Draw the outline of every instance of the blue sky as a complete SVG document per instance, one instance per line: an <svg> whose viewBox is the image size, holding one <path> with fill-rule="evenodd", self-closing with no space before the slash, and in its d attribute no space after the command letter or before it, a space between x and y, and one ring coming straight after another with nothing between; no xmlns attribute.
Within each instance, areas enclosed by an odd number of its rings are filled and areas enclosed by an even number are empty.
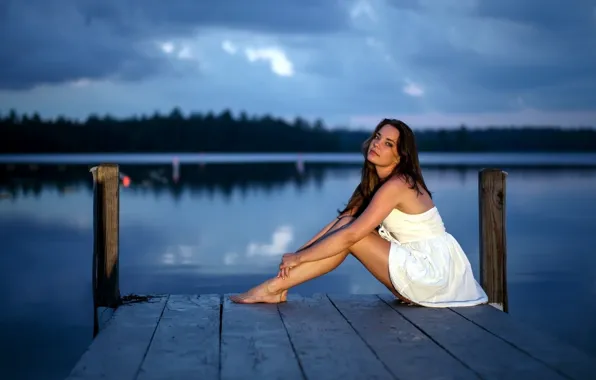
<svg viewBox="0 0 596 380"><path fill-rule="evenodd" d="M300 115L310 120L321 117L330 125L372 126L382 117L398 117L414 127L504 124L553 124L567 126L596 125L596 0L200 0L6 0L0 3L0 31L4 40L0 56L0 110L37 111L43 116L85 117L91 113L125 116L169 111L177 105L185 112L231 109L234 113L269 114L290 118Z"/></svg>

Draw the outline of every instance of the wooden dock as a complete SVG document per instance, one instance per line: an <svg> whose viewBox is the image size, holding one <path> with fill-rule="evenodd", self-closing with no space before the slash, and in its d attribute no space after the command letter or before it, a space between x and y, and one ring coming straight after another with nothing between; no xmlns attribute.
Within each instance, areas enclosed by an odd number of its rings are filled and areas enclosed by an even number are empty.
<svg viewBox="0 0 596 380"><path fill-rule="evenodd" d="M72 370L69 380L106 379L138 380L153 379L341 379L593 379L596 375L596 359L569 345L517 322L508 314L488 305L467 308L433 309L399 304L392 295L316 295L306 298L291 295L287 303L276 305L243 305L231 303L225 295L170 295L157 297L149 301L120 306Z"/></svg>
<svg viewBox="0 0 596 380"><path fill-rule="evenodd" d="M406 305L395 300L392 295L316 295L304 298L290 291L288 302L277 305L241 305L230 302L227 295L159 295L135 303L119 294L119 227L119 173L117 165L101 165L92 169L94 181L94 250L93 257L94 339L72 370L68 380L106 379L137 380L162 379L182 380L195 379L455 379L596 379L596 358L550 335L520 323L509 315L506 273L505 183L506 173L497 169L485 169L479 173L480 260L480 283L488 295L489 304L475 307L434 309Z"/></svg>

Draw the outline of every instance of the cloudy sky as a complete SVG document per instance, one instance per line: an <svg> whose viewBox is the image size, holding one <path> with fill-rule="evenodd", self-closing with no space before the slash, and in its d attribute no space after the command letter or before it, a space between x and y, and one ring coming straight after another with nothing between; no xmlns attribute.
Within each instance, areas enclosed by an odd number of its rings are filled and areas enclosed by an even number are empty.
<svg viewBox="0 0 596 380"><path fill-rule="evenodd" d="M322 118L330 125L370 126L383 117L398 117L415 127L466 124L472 125L538 123L596 126L596 0L169 0L3 0L0 4L0 32L3 41L0 53L0 110L37 111L43 116L85 117L91 113L121 116L167 112L177 105L185 112L231 109L235 113L244 110L251 114L268 113L284 117Z"/></svg>

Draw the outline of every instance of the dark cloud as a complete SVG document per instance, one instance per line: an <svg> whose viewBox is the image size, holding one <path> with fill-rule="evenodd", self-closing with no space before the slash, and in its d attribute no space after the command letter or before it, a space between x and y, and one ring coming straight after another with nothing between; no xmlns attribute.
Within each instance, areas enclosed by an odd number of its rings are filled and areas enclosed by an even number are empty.
<svg viewBox="0 0 596 380"><path fill-rule="evenodd" d="M105 78L142 82L126 88L126 99L106 83L89 88L91 95L77 103L82 108L118 109L125 113L146 108L179 105L194 109L197 97L203 99L202 107L213 109L230 106L266 112L337 114L377 112L465 112L518 110L524 107L554 110L593 109L596 102L596 17L594 0L501 0L497 1L429 0L327 0L288 0L281 2L270 0L179 0L169 3L159 0L30 0L26 1L6 0L0 3L0 29L5 47L0 53L0 88L26 89L40 83L58 84L82 78L96 79ZM293 76L276 77L272 58L248 59L246 49L269 49L292 65ZM60 104L42 98L46 93L39 91L37 95L7 94L8 103L44 103L48 110ZM53 89L61 101L86 94L87 88L76 91ZM170 58L161 52L156 42L174 41L175 49ZM227 53L221 48L224 39L237 49ZM176 60L175 56L188 47L187 61ZM421 90L418 94L404 89L409 84Z"/></svg>
<svg viewBox="0 0 596 380"><path fill-rule="evenodd" d="M3 51L0 55L0 87L7 89L26 89L38 84L53 84L85 78L96 79L110 77L123 80L138 80L157 72L163 65L163 59L142 54L126 47L126 44L116 39L111 39L109 44L100 44L86 43L75 37L71 41L63 40L56 40L52 35L48 35L43 38L25 40L18 44L20 51Z"/></svg>
<svg viewBox="0 0 596 380"><path fill-rule="evenodd" d="M554 86L596 76L596 69L593 61L574 60L565 64L558 62L529 62L510 60L505 57L493 57L489 55L482 55L475 51L458 49L448 44L444 44L431 49L422 51L411 56L409 61L428 75L432 75L450 85L455 87L469 83L489 88L496 91L511 91L536 89L546 86Z"/></svg>
<svg viewBox="0 0 596 380"><path fill-rule="evenodd" d="M209 26L233 28L274 33L300 33L313 34L334 32L350 28L349 15L346 8L347 1L335 0L288 0L281 2L270 0L229 0L225 1L217 0L198 1L194 0L179 0L171 2L159 0L108 0L103 2L95 1L81 4L80 8L90 20L105 20L118 25L123 31L130 27L130 22L150 23L152 28L173 28L177 31L181 28L193 28Z"/></svg>
<svg viewBox="0 0 596 380"><path fill-rule="evenodd" d="M481 1L467 16L473 23L463 26L454 24L462 34L470 33L464 40L470 42L456 45L449 40L449 33L434 35L430 38L421 37L420 43L424 48L405 58L409 66L418 68L427 81L441 83L459 97L457 111L476 111L480 109L500 109L513 107L512 99L521 98L526 106L544 109L591 109L596 103L596 50L593 45L596 38L595 1L530 0L526 1L505 0L501 1ZM455 99L436 99L450 109L454 108ZM492 107L480 97L496 101ZM477 40L482 40L484 46L479 46Z"/></svg>
<svg viewBox="0 0 596 380"><path fill-rule="evenodd" d="M529 80L539 81L545 85L568 83L587 79L593 81L596 76L596 50L593 45L596 40L596 0L529 0L525 1L511 0L490 2L479 2L476 14L482 18L506 20L526 27L533 31L532 38L526 40L528 50L535 50L548 53L548 60L518 67L514 65L512 69L522 83Z"/></svg>
<svg viewBox="0 0 596 380"><path fill-rule="evenodd" d="M443 105L442 109L463 112L474 112L480 109L491 110L500 110L519 107L523 105L541 109L591 109L596 103L596 72L594 60L588 62L579 60L573 64L564 66L556 63L534 64L510 63L503 59L495 59L470 52L458 52L454 50L451 55L420 54L412 57L411 64L417 64L427 81L440 83L450 90L454 98L443 97L435 99L437 103ZM523 98L523 103L513 104L512 99ZM460 104L455 107L454 102Z"/></svg>
<svg viewBox="0 0 596 380"><path fill-rule="evenodd" d="M542 29L555 30L560 32L566 30L578 32L579 31L584 32L590 28L594 33L594 7L596 3L592 0L526 0L522 1L518 0L501 0L497 1L479 1L475 13L478 16L491 18L502 19L530 25Z"/></svg>
<svg viewBox="0 0 596 380"><path fill-rule="evenodd" d="M25 2L10 1L5 4L0 31L3 36L3 48L0 54L0 87L6 89L26 89L38 84L54 84L86 78L94 79L112 77L123 80L132 80L143 78L156 72L164 62L162 57L144 52L135 45L135 40L124 38L113 32L109 25L90 25L82 14L73 7L74 2L61 0L54 2L29 1Z"/></svg>
<svg viewBox="0 0 596 380"><path fill-rule="evenodd" d="M113 78L124 81L142 79L168 68L168 62L150 43L157 38L165 39L187 35L202 28L211 27L281 33L327 33L348 29L348 16L338 0L321 2L313 0L301 1L287 1L282 4L269 0L202 1L184 0L169 2L158 0L58 0L52 1L32 0L28 1L4 0L0 9L0 32L3 36L3 49L0 53L0 89L26 89L38 84L56 84L84 78L94 79Z"/></svg>

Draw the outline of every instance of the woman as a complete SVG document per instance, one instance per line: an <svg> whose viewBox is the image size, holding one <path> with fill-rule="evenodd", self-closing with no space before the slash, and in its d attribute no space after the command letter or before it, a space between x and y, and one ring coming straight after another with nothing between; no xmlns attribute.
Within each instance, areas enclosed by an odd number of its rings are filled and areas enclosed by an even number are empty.
<svg viewBox="0 0 596 380"><path fill-rule="evenodd" d="M361 181L344 210L340 211L339 216L296 252L283 255L278 275L268 280L245 293L229 297L232 301L240 303L277 303L286 301L288 289L333 270L351 253L383 284L397 297L406 302L429 307L471 306L487 302L486 294L474 278L469 261L457 241L446 231L441 217L422 176L414 135L411 129L403 122L393 119L385 119L378 124L370 138L363 143L364 164Z"/></svg>

